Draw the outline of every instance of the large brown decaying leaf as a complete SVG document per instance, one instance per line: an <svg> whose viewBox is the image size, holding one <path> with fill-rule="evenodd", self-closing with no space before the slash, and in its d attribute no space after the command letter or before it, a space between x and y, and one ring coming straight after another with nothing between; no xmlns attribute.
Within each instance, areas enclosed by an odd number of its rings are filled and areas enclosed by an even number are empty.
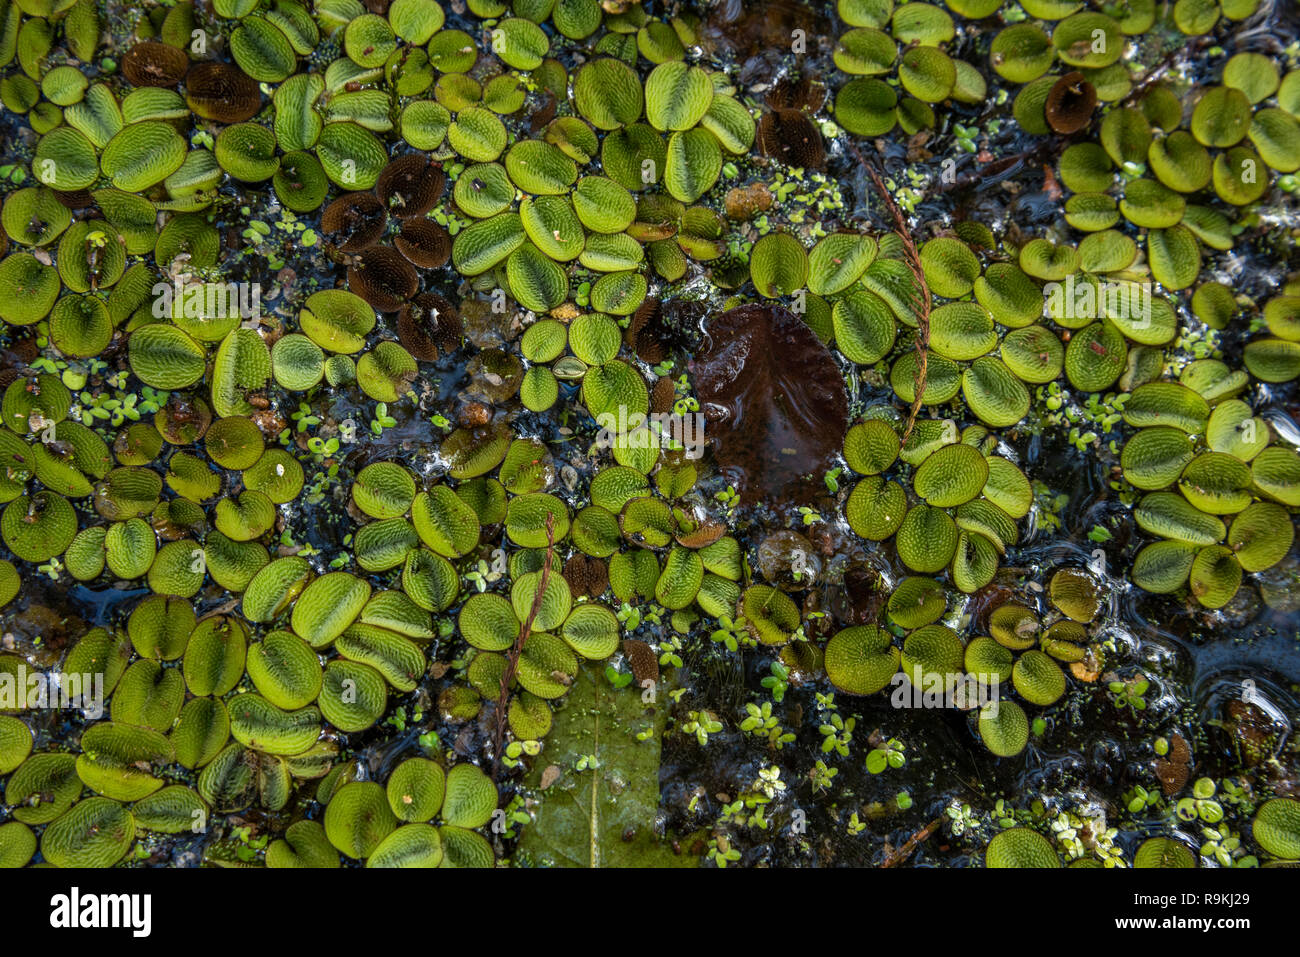
<svg viewBox="0 0 1300 957"><path fill-rule="evenodd" d="M746 503L766 499L809 501L821 487L821 474L831 456L840 450L848 425L848 400L842 377L832 355L800 317L778 305L748 304L714 316L707 322L705 346L690 364L696 392L706 417L705 433L719 462Z"/></svg>

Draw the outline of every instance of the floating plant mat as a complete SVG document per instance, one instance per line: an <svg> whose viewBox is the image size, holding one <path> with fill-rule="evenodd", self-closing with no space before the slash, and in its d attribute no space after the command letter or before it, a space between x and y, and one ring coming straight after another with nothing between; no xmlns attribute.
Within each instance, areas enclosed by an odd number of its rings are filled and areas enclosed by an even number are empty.
<svg viewBox="0 0 1300 957"><path fill-rule="evenodd" d="M659 5L634 3L236 0L127 7L114 0L0 0L0 632L0 866L719 866L740 865L1277 867L1300 860L1296 510L1300 508L1300 291L1293 234L1300 153L1300 56L1270 39L1296 32L1295 10L1248 0L1105 3L857 0Z"/></svg>

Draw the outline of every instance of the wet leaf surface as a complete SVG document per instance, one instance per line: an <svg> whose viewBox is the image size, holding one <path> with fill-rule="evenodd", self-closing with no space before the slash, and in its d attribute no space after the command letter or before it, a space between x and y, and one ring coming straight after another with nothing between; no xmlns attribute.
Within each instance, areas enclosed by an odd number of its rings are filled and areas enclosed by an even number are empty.
<svg viewBox="0 0 1300 957"><path fill-rule="evenodd" d="M848 423L848 400L839 370L830 353L800 317L781 306L751 304L716 315L706 323L706 344L690 367L706 422L705 432L722 467L735 472L734 483L747 502L763 499L806 500L818 489L807 476L820 473L825 462L841 447Z"/></svg>
<svg viewBox="0 0 1300 957"><path fill-rule="evenodd" d="M526 829L519 845L519 860L538 866L591 867L665 867L694 866L695 858L676 854L656 833L659 793L660 739L668 717L666 687L656 687L655 704L643 704L643 693L633 687L615 689L604 676L601 664L589 663L581 667L547 738L547 753L554 764L537 763L526 782L532 787L545 788L544 798L533 823ZM582 758L588 762L585 771L574 767ZM644 742L637 735L648 733Z"/></svg>

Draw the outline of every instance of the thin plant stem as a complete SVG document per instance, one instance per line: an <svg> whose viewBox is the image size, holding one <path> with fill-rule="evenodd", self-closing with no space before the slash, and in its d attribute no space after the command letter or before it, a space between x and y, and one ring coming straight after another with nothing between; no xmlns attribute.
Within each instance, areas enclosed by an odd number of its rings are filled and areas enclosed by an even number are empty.
<svg viewBox="0 0 1300 957"><path fill-rule="evenodd" d="M928 353L930 341L930 316L932 305L932 298L912 235L903 212L884 185L881 175L873 162L869 162L851 141L848 146L854 156L865 169L886 206L895 225L895 231L903 242L905 259L919 286L921 294L921 301L912 303L918 322L918 332L915 346L918 360L914 383L915 392L901 440L905 445L913 429L922 404L928 376Z"/></svg>

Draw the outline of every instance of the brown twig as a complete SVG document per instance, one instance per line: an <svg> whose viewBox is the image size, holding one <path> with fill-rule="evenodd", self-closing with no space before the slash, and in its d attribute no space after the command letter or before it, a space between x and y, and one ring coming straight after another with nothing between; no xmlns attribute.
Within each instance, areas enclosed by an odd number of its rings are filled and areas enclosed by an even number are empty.
<svg viewBox="0 0 1300 957"><path fill-rule="evenodd" d="M884 185L881 175L874 163L868 162L855 145L851 141L848 146L857 160L866 170L887 208L895 224L895 231L903 242L906 261L918 284L921 292L921 301L912 303L918 322L918 332L916 341L917 367L914 384L915 392L902 438L904 445L913 429L922 404L928 376L928 353L930 338L930 316L932 301L919 256L904 214Z"/></svg>
<svg viewBox="0 0 1300 957"><path fill-rule="evenodd" d="M901 863L907 859L919 844L928 839L938 828L942 822L942 818L937 818L914 834L901 846L886 856L881 865L882 868L889 868Z"/></svg>
<svg viewBox="0 0 1300 957"><path fill-rule="evenodd" d="M496 706L494 745L493 782L498 778L506 722L510 687L514 681L517 672L519 659L537 616L541 608L549 581L554 552L554 515L548 512L545 525L547 540L547 546L538 590L535 595L527 617L521 628L514 645L509 655L506 669L500 681L500 691Z"/></svg>

